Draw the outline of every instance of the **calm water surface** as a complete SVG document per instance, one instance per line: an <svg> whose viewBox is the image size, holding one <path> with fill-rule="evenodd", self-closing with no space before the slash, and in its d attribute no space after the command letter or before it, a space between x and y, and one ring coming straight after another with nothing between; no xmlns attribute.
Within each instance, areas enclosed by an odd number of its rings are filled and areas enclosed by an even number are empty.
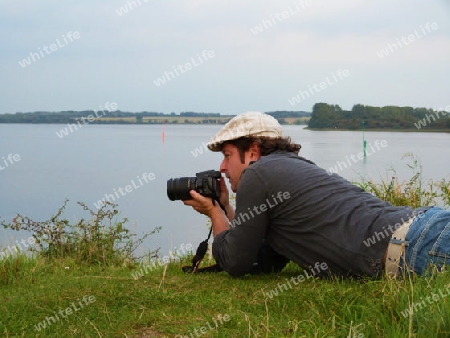
<svg viewBox="0 0 450 338"><path fill-rule="evenodd" d="M18 212L35 220L46 220L54 214L67 198L69 202L65 217L74 221L90 217L76 202L80 200L96 210L95 203L107 195L113 196L121 211L121 216L129 218L128 226L140 234L161 225L163 230L143 245L141 252L161 246L161 255L167 255L169 250L184 244L191 244L195 247L207 236L206 217L198 214L178 201L173 202L168 199L166 193L166 183L169 178L185 176L195 176L196 172L218 168L222 155L205 150L204 144L223 126L195 125L114 125L110 126L86 125L61 139L55 134L67 125L0 124L1 141L0 146L0 172L0 218L10 221ZM450 133L434 133L365 132L368 154L364 160L358 160L358 153L362 151L362 132L305 131L303 126L284 126L284 133L302 145L301 154L327 170L333 167L341 175L350 180L359 180L360 175L377 181L395 174L389 168L396 168L399 180L407 179L412 173L407 167L408 159L402 159L406 153L413 153L421 162L425 179L450 179ZM0 245L6 246L31 235L25 233L15 233L1 229ZM9 154L19 154L20 160L6 166L4 162ZM141 177L145 174L154 179L146 181ZM164 143L162 137L163 130L165 135Z"/></svg>

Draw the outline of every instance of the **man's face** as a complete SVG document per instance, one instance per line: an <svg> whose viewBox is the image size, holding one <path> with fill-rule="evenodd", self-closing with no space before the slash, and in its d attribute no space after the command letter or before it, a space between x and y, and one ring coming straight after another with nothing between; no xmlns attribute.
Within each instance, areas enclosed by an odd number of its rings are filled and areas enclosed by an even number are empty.
<svg viewBox="0 0 450 338"><path fill-rule="evenodd" d="M224 158L220 166L220 172L224 173L229 180L232 192L236 192L240 177L244 169L248 167L250 161L256 161L260 156L255 156L255 152L251 149L244 153L245 157L244 163L242 163L240 157L239 152L236 146L229 144L225 144L222 149L222 151Z"/></svg>

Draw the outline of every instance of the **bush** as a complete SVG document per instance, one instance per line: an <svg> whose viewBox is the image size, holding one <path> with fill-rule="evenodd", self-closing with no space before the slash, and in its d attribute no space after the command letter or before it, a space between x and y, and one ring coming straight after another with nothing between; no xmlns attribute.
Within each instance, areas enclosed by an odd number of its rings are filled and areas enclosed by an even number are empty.
<svg viewBox="0 0 450 338"><path fill-rule="evenodd" d="M29 250L50 260L54 259L69 258L74 259L76 263L80 264L108 266L134 264L138 257L134 257L134 252L147 237L158 232L161 228L157 226L153 231L146 233L139 239L124 226L128 222L128 218L118 219L117 205L106 201L100 209L94 211L81 202L77 202L85 210L89 212L91 216L89 220L81 219L77 224L71 224L68 220L63 218L62 215L69 200L65 200L63 206L48 220L40 222L33 221L28 217L18 214L11 223L1 222L4 228L18 231L23 230L31 232L36 244L34 248L30 246ZM154 255L158 250L149 254Z"/></svg>
<svg viewBox="0 0 450 338"><path fill-rule="evenodd" d="M366 179L361 176L361 182L353 182L358 186L381 199L389 202L393 205L400 206L410 206L414 208L422 206L436 205L445 208L450 208L450 183L444 179L438 182L429 181L424 183L422 175L422 166L412 153L407 153L403 158L409 158L412 162L406 165L412 170L412 175L410 179L399 184L394 168L394 174L390 182L383 181L380 183L375 183Z"/></svg>

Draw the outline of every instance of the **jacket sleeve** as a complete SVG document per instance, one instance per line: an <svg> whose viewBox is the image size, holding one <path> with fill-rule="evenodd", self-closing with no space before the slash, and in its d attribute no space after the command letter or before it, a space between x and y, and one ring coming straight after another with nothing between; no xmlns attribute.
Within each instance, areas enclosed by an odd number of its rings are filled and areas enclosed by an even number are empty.
<svg viewBox="0 0 450 338"><path fill-rule="evenodd" d="M257 261L257 257L267 230L269 225L269 218L270 208L266 200L267 200L264 182L259 178L254 170L247 168L243 173L236 192L236 208L235 217L231 222L231 228L223 232L216 236L213 242L213 255L217 263L232 276L240 276L249 272Z"/></svg>

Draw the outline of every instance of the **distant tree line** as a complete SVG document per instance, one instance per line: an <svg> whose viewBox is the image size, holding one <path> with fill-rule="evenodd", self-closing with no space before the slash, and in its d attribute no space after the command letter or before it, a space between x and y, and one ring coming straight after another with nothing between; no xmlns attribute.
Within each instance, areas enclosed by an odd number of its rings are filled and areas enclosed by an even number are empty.
<svg viewBox="0 0 450 338"><path fill-rule="evenodd" d="M183 112L178 115L174 113L168 114L157 112L147 112L147 111L135 113L118 111L100 111L87 110L83 111L72 111L50 112L39 111L23 113L24 112L18 112L14 114L0 114L0 123L75 123L82 118L87 118L88 116L92 116L96 119L89 123L100 124L126 124L143 123L143 119L146 118L153 123L161 123L165 122L164 117L173 118L177 116L188 117L204 117L203 123L214 123L218 120L212 120L207 118L227 117L218 113L203 113ZM115 120L108 120L112 118Z"/></svg>
<svg viewBox="0 0 450 338"><path fill-rule="evenodd" d="M67 124L76 123L83 118L86 119L90 116L96 118L88 123L99 124L159 124L163 123L180 124L224 124L236 115L222 115L218 113L181 112L179 115L173 112L169 114L157 112L149 112L145 111L141 112L101 111L86 110L84 111L72 111L50 112L41 111L31 112L18 112L14 114L0 114L0 123L36 123L49 124L56 123ZM276 111L267 113L278 119L280 123L284 123L286 118L311 116L309 112L301 112Z"/></svg>
<svg viewBox="0 0 450 338"><path fill-rule="evenodd" d="M363 127L366 129L412 129L441 130L450 129L450 113L443 110L435 111L428 108L421 108L390 106L379 107L369 106L358 104L354 105L351 111L345 111L338 105L323 103L316 103L313 108L309 122L308 127L312 129L334 129L357 130Z"/></svg>
<svg viewBox="0 0 450 338"><path fill-rule="evenodd" d="M298 119L293 122L293 124L299 125L300 124L305 124L305 122L299 118L303 118L307 117L308 119L311 115L311 113L310 112L300 111L275 111L273 112L267 112L267 114L272 116L277 119L277 121L281 124L287 124L289 123L285 120L288 118L298 118Z"/></svg>
<svg viewBox="0 0 450 338"><path fill-rule="evenodd" d="M268 112L266 113L278 119L279 118L292 118L309 117L311 116L311 112L299 111L276 111L272 112Z"/></svg>
<svg viewBox="0 0 450 338"><path fill-rule="evenodd" d="M450 106L447 106L446 111L437 111L427 108L421 108L390 106L378 107L355 104L350 111L343 110L338 104L316 103L313 107L312 113L301 111L276 111L266 112L278 120L281 124L290 123L298 124L303 123L300 119L309 118L308 127L312 129L330 129L353 130L361 129L364 125L364 129L401 129L450 130ZM95 116L89 122L95 124L159 124L163 123L180 124L224 124L236 115L223 115L219 113L187 112L165 114L160 112L147 112L100 111L94 112L93 110L75 111L50 112L41 111L29 112L20 112L13 114L0 114L0 123L40 123L44 124L55 123L65 124L72 123L77 123L80 119Z"/></svg>
<svg viewBox="0 0 450 338"><path fill-rule="evenodd" d="M182 112L181 111L180 116L193 117L219 117L221 116L220 113L205 113L187 112Z"/></svg>

